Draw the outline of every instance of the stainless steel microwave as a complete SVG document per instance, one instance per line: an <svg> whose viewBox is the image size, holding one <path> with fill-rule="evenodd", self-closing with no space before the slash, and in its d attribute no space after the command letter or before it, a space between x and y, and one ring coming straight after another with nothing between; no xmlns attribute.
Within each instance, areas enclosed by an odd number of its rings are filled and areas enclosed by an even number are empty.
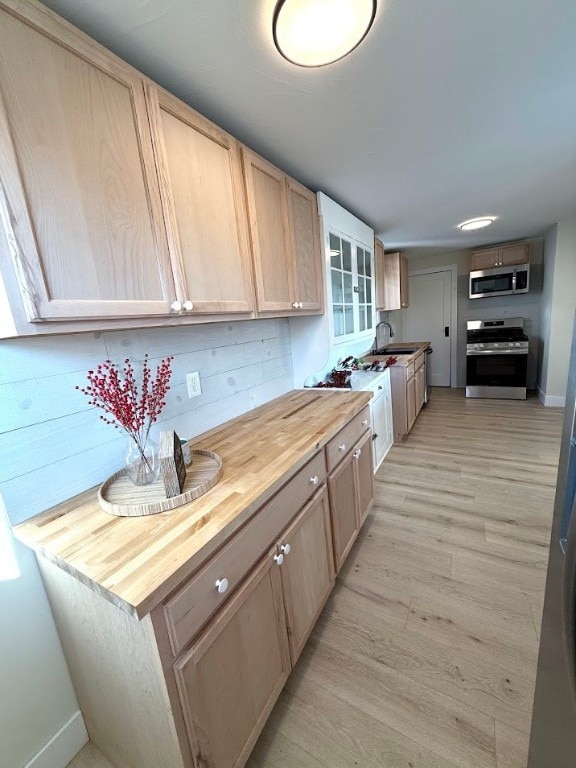
<svg viewBox="0 0 576 768"><path fill-rule="evenodd" d="M530 264L526 263L521 265L492 268L470 272L469 283L469 299L523 293L529 292L529 280Z"/></svg>

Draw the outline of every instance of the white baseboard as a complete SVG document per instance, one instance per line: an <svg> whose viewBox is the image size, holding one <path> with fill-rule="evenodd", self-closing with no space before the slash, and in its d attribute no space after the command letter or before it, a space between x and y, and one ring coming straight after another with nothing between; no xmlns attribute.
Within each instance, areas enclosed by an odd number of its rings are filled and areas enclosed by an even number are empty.
<svg viewBox="0 0 576 768"><path fill-rule="evenodd" d="M547 407L556 407L561 408L565 407L565 403L566 399L565 396L546 395L538 386L537 390L539 399L542 404Z"/></svg>
<svg viewBox="0 0 576 768"><path fill-rule="evenodd" d="M81 712L77 711L37 753L26 765L25 768L65 768L88 741L88 735Z"/></svg>

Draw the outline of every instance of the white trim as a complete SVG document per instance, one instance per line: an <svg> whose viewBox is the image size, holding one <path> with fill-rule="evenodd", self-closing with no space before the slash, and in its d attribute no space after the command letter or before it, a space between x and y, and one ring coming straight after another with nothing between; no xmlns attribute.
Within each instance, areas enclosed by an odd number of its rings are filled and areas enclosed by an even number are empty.
<svg viewBox="0 0 576 768"><path fill-rule="evenodd" d="M458 321L458 295L457 291L458 267L455 263L438 267L432 267L413 270L409 270L409 277L412 276L431 274L441 272L451 272L451 355L450 388L457 388L457 372L458 368L457 363L457 356L458 348L457 344L458 330L457 319Z"/></svg>
<svg viewBox="0 0 576 768"><path fill-rule="evenodd" d="M541 403L546 407L553 407L564 408L566 401L566 396L547 395L537 386L538 397Z"/></svg>
<svg viewBox="0 0 576 768"><path fill-rule="evenodd" d="M81 711L77 711L37 753L33 758L26 763L25 768L65 768L88 741L88 735Z"/></svg>

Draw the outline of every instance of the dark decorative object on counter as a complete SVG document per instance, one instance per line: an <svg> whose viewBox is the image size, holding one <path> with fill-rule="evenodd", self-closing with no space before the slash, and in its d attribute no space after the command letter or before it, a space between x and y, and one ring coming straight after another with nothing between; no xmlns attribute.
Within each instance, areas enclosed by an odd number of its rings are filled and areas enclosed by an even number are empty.
<svg viewBox="0 0 576 768"><path fill-rule="evenodd" d="M186 476L186 468L180 440L176 433L173 430L161 431L160 438L159 458L160 460L160 473L166 493L167 498L171 498L182 493Z"/></svg>

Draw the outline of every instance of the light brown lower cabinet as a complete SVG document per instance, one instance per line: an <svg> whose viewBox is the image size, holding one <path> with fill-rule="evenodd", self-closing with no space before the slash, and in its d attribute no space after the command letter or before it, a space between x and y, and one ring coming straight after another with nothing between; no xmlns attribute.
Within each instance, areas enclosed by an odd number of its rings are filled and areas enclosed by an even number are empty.
<svg viewBox="0 0 576 768"><path fill-rule="evenodd" d="M415 421L417 413L416 408L416 381L415 376L411 376L406 383L407 420L408 432L411 429Z"/></svg>
<svg viewBox="0 0 576 768"><path fill-rule="evenodd" d="M367 515L373 499L373 464L371 446L371 432L368 432L352 449L328 478L334 550L337 573L340 569L350 550Z"/></svg>
<svg viewBox="0 0 576 768"><path fill-rule="evenodd" d="M225 543L146 615L140 621L61 568L39 557L46 587L90 738L115 768L243 768L290 671L300 654L334 585L336 567L340 568L361 527L373 497L371 434L367 407L347 422L325 447L317 451Z"/></svg>
<svg viewBox="0 0 576 768"><path fill-rule="evenodd" d="M280 568L282 580L290 649L291 661L295 664L331 591L335 579L332 549L329 504L325 488L298 516L283 536L278 546L280 554L284 554L284 560Z"/></svg>
<svg viewBox="0 0 576 768"><path fill-rule="evenodd" d="M283 602L280 570L274 558L277 554L275 547L259 564L245 583L192 647L175 665L175 673L185 719L196 764L205 768L236 768L244 764L291 670Z"/></svg>
<svg viewBox="0 0 576 768"><path fill-rule="evenodd" d="M301 512L236 593L189 650L176 662L174 669L192 749L198 765L204 768L240 768L246 760L263 726L329 595L334 582L327 494L324 487Z"/></svg>
<svg viewBox="0 0 576 768"><path fill-rule="evenodd" d="M409 433L424 404L426 384L426 355L423 350L410 365L392 366L391 371L391 380L394 442L400 442Z"/></svg>
<svg viewBox="0 0 576 768"><path fill-rule="evenodd" d="M416 380L416 409L418 413L421 409L425 400L425 393L426 371L424 363L417 369L415 376Z"/></svg>

